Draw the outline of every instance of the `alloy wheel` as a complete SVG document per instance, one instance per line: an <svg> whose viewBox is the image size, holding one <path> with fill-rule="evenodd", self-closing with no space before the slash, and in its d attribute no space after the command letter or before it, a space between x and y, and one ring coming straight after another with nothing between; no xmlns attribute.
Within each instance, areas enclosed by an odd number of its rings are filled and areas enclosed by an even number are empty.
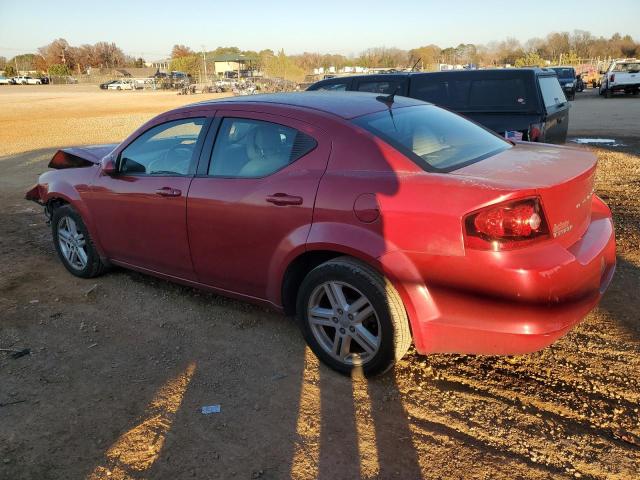
<svg viewBox="0 0 640 480"><path fill-rule="evenodd" d="M59 220L57 232L59 246L62 254L70 266L78 270L82 270L87 266L88 256L84 235L78 230L76 222L70 216L64 216Z"/></svg>
<svg viewBox="0 0 640 480"><path fill-rule="evenodd" d="M309 299L307 314L309 325L315 338L323 349L334 358L342 363L349 365L363 365L374 357L380 348L381 340L381 328L378 316L370 300L356 288L346 282L336 281L330 281L318 285L313 291Z"/></svg>

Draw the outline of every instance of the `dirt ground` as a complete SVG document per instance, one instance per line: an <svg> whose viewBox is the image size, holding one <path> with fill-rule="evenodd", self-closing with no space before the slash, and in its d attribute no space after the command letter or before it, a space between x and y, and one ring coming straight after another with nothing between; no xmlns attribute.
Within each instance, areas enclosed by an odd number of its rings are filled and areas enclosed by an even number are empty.
<svg viewBox="0 0 640 480"><path fill-rule="evenodd" d="M16 359L0 351L0 479L231 479L356 479L519 479L530 478L639 479L640 472L640 149L629 147L620 151L597 150L600 160L597 191L614 210L618 244L618 271L599 308L567 336L537 354L506 358L451 355L419 356L412 351L390 374L368 381L344 378L320 365L308 351L293 321L270 311L120 269L93 280L80 280L68 274L56 257L40 207L23 199L23 193L45 168L56 147L120 140L146 119L169 108L205 98L153 92L103 92L94 87L0 87L0 348L30 348L31 354ZM203 416L201 406L220 405L221 412ZM597 116L597 103L591 119L609 127L609 120Z"/></svg>

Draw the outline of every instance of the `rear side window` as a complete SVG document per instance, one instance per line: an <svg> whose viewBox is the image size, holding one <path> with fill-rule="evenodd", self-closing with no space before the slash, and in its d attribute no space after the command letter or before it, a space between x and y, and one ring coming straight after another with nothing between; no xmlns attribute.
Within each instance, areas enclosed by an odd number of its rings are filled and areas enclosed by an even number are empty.
<svg viewBox="0 0 640 480"><path fill-rule="evenodd" d="M556 76L544 76L539 78L539 82L545 107L548 108L553 107L566 102L566 97Z"/></svg>
<svg viewBox="0 0 640 480"><path fill-rule="evenodd" d="M458 111L475 112L490 111L511 112L532 111L536 110L535 94L531 79L523 75L510 77L506 76L488 76L483 78L479 75L468 76L458 75L432 75L426 74L413 78L410 96L425 101L439 105Z"/></svg>
<svg viewBox="0 0 640 480"><path fill-rule="evenodd" d="M315 139L293 128L278 124L259 120L238 118L224 118L221 123L214 146L208 172L209 176L215 176L249 178L257 178L267 176L287 166L312 151L317 145Z"/></svg>
<svg viewBox="0 0 640 480"><path fill-rule="evenodd" d="M358 83L357 91L363 92L367 92L383 94L390 94L394 92L397 88L399 82L393 81L366 81Z"/></svg>
<svg viewBox="0 0 640 480"><path fill-rule="evenodd" d="M511 147L511 144L481 127L455 114L435 106L422 105L420 106L392 109L356 118L354 122L390 144L413 160L425 170L450 171L491 156Z"/></svg>
<svg viewBox="0 0 640 480"><path fill-rule="evenodd" d="M612 70L614 72L640 73L640 62L634 62L632 63L617 63Z"/></svg>
<svg viewBox="0 0 640 480"><path fill-rule="evenodd" d="M469 105L471 109L482 108L482 109L496 107L517 110L522 109L527 107L528 98L524 78L513 78L511 79L494 79L478 80L471 82L469 98Z"/></svg>
<svg viewBox="0 0 640 480"><path fill-rule="evenodd" d="M318 85L311 88L308 90L327 91L346 91L348 87L348 82L335 82L333 83L327 83Z"/></svg>

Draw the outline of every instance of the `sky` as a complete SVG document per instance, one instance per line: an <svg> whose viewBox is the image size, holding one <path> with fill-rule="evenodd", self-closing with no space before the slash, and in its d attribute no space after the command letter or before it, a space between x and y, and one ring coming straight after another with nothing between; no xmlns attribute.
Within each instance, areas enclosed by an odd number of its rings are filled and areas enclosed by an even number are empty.
<svg viewBox="0 0 640 480"><path fill-rule="evenodd" d="M629 34L640 42L640 0L615 0L615 8L602 8L603 1L533 0L508 1L480 0L433 1L429 0L380 1L344 0L235 0L217 1L191 0L164 2L160 0L109 0L97 2L90 0L0 0L0 55L9 58L18 54L32 52L56 38L64 38L73 46L101 41L115 42L126 54L151 60L169 57L173 44L184 44L195 50L212 50L219 46L236 46L244 50L283 49L289 54L312 52L356 55L366 48L382 46L409 49L433 43L443 48L464 43L484 44L513 37L523 41L555 31L589 30L594 35L608 37L614 33Z"/></svg>

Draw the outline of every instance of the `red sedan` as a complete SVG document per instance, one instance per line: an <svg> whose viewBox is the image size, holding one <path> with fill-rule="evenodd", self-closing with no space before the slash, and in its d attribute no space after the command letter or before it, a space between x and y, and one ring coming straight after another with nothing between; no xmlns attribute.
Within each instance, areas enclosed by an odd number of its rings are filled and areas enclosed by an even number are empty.
<svg viewBox="0 0 640 480"><path fill-rule="evenodd" d="M597 158L583 149L507 141L447 110L412 99L371 94L310 93L265 95L199 103L162 114L141 127L121 144L59 150L27 197L45 206L57 252L68 271L83 278L99 275L110 265L118 265L204 289L274 307L297 317L304 337L317 356L333 368L346 374L357 366L368 375L384 371L405 354L412 340L419 353L521 354L542 349L563 335L595 307L611 280L615 267L614 229L609 208L592 192Z"/></svg>

